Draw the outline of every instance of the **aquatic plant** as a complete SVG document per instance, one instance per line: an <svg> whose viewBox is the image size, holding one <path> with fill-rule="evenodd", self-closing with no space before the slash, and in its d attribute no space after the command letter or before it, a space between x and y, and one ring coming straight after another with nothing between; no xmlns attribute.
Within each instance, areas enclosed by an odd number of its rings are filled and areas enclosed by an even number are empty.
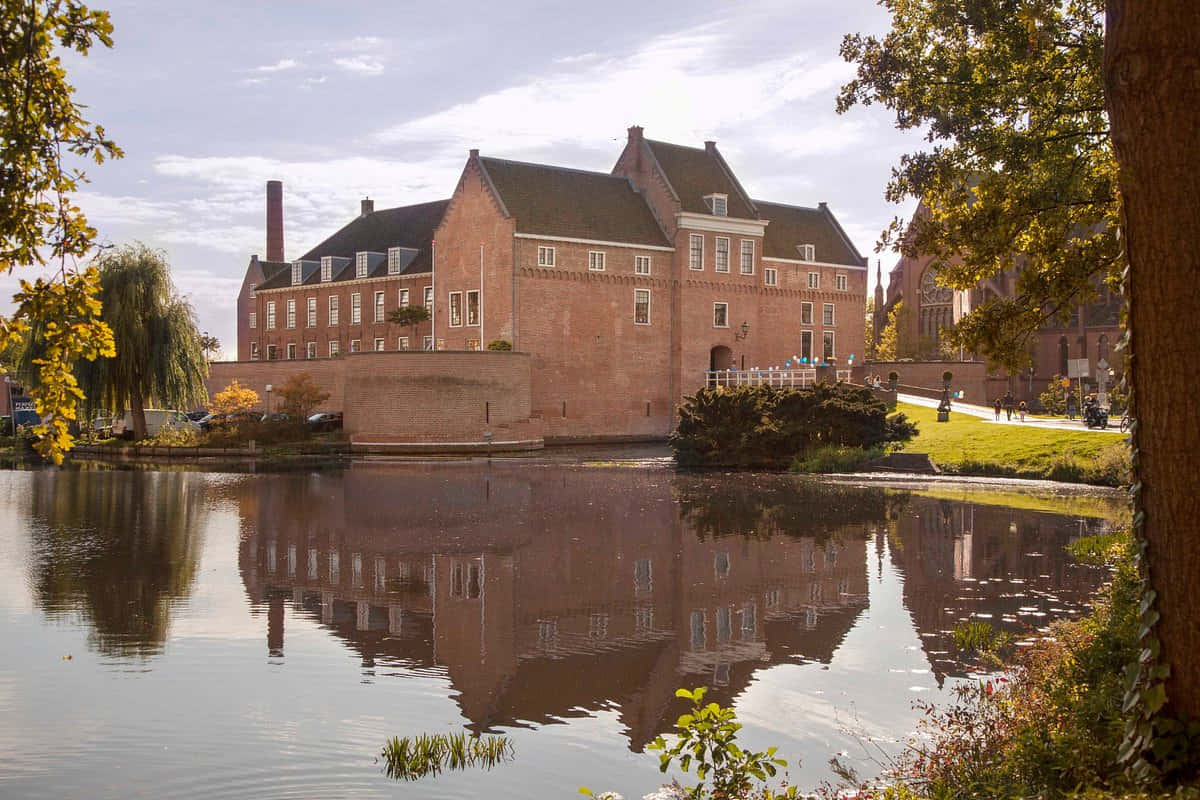
<svg viewBox="0 0 1200 800"><path fill-rule="evenodd" d="M381 753L388 776L400 780L413 781L429 775L438 775L444 770L462 770L473 767L489 769L502 762L512 760L515 756L513 745L507 737L470 735L464 732L449 734L424 734L414 737L394 737L386 744Z"/></svg>

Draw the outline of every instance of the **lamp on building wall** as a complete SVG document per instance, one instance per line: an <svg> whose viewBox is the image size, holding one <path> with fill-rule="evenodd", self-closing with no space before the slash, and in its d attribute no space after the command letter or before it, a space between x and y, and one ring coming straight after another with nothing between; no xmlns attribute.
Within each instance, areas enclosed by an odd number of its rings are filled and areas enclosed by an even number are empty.
<svg viewBox="0 0 1200 800"><path fill-rule="evenodd" d="M740 331L736 329L734 332L735 340L745 340L748 336L750 327L747 321L743 321L740 327Z"/></svg>

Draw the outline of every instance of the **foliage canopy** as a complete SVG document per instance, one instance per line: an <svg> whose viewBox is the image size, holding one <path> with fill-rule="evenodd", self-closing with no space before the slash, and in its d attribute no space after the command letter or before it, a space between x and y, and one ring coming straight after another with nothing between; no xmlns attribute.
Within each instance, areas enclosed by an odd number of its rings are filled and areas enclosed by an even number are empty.
<svg viewBox="0 0 1200 800"><path fill-rule="evenodd" d="M226 388L218 392L212 397L209 407L211 413L221 415L227 415L250 411L259 405L260 399L256 391L248 387L242 387L239 381L233 380Z"/></svg>
<svg viewBox="0 0 1200 800"><path fill-rule="evenodd" d="M841 89L838 111L879 102L894 112L898 128L923 130L929 148L902 156L885 191L889 200L919 199L921 206L911 222L894 219L879 243L909 254L930 254L940 284L962 290L1005 272L1015 275L1015 295L995 297L972 311L952 332L955 342L1013 369L1028 362L1031 335L1045 320L1065 318L1075 306L1096 298L1102 278L1115 288L1124 265L1118 234L1116 172L1105 105L1102 69L1104 0L881 0L892 19L892 30L881 38L856 33L844 37L841 55L858 67L856 77Z"/></svg>

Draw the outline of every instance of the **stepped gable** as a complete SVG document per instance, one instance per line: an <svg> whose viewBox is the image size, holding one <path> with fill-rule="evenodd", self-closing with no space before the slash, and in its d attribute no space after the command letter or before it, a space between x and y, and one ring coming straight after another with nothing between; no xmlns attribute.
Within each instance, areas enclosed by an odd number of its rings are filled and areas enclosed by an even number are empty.
<svg viewBox="0 0 1200 800"><path fill-rule="evenodd" d="M480 156L479 163L510 216L515 217L517 232L537 235L659 246L671 246L645 201L628 179L603 173Z"/></svg>
<svg viewBox="0 0 1200 800"><path fill-rule="evenodd" d="M763 257L799 260L798 244L813 244L815 251L815 261L824 263L867 266L867 259L861 256L825 204L812 208L755 200L755 204L763 218L769 221L764 236Z"/></svg>
<svg viewBox="0 0 1200 800"><path fill-rule="evenodd" d="M434 233L443 216L450 200L442 200L426 203L380 210L357 217L302 256L299 260L317 261L326 256L350 259L332 277L332 282L354 278L354 260L356 253L366 251L386 254L390 247L403 247L413 250L399 274L407 274L429 272L432 264L430 252ZM290 264L283 264L285 268L271 276L260 288L283 288L291 285ZM368 277L387 276L387 263L384 259L373 268ZM303 284L320 284L319 268L306 275Z"/></svg>
<svg viewBox="0 0 1200 800"><path fill-rule="evenodd" d="M760 214L720 155L714 143L709 143L703 149L646 139L645 144L649 147L663 174L679 199L682 211L707 214L713 213L704 198L713 193L727 194L727 216L735 218L758 219Z"/></svg>

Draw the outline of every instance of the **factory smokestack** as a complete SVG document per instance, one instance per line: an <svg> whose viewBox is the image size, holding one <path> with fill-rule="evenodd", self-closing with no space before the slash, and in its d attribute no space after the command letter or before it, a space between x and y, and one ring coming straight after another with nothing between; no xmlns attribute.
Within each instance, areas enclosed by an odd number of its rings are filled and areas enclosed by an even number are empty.
<svg viewBox="0 0 1200 800"><path fill-rule="evenodd" d="M267 181L266 255L267 262L284 262L282 182L277 180Z"/></svg>

